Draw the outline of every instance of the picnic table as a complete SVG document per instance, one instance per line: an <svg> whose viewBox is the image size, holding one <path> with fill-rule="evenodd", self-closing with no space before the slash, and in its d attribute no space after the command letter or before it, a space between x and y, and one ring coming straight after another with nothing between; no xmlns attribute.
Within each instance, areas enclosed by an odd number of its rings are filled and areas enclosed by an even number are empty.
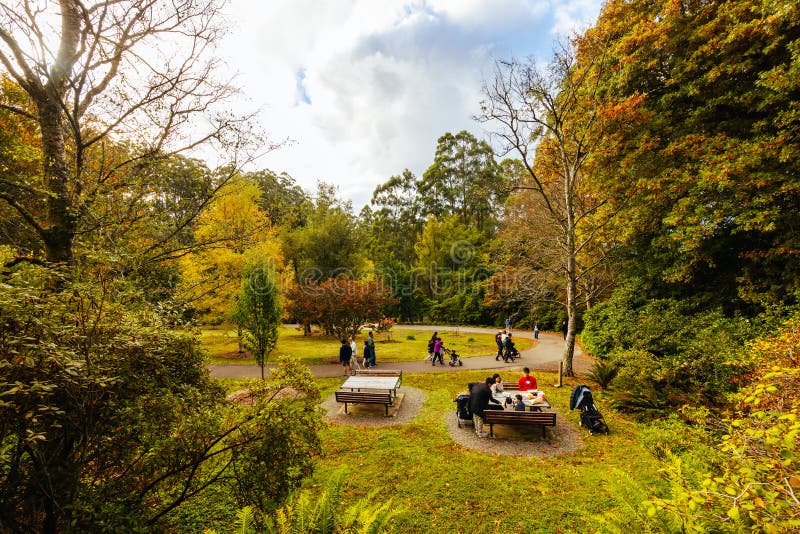
<svg viewBox="0 0 800 534"><path fill-rule="evenodd" d="M348 404L381 404L385 406L385 416L389 416L388 407L393 406L401 380L400 374L392 376L369 376L359 375L349 376L335 394L336 401L344 403L345 413L348 413Z"/></svg>
<svg viewBox="0 0 800 534"><path fill-rule="evenodd" d="M545 400L534 403L533 400L527 397L529 391L523 391L512 390L508 391L504 391L494 395L495 399L502 403L505 408L507 400L506 399L510 398L513 400L517 394L522 395L523 404L531 411L541 412L543 408L551 409L551 405Z"/></svg>
<svg viewBox="0 0 800 534"><path fill-rule="evenodd" d="M386 392L390 394L392 401L396 396L397 390L400 386L401 382L401 376L376 376L354 375L348 377L342 385L340 389L347 389L351 391L364 391L362 390L373 391Z"/></svg>

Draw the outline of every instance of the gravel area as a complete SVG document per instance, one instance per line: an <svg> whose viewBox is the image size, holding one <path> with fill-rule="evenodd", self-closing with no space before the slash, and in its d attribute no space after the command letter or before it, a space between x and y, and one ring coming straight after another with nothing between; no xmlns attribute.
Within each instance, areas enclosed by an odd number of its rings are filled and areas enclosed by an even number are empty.
<svg viewBox="0 0 800 534"><path fill-rule="evenodd" d="M547 427L546 438L541 438L541 427L529 428L506 425L494 425L495 438L480 438L476 434L472 424L468 423L459 428L456 414L453 410L444 416L450 435L455 442L468 449L491 454L530 457L534 456L544 458L575 452L584 446L579 429L571 422L562 417L557 411L557 422L555 427ZM488 436L489 428L485 424L484 430Z"/></svg>
<svg viewBox="0 0 800 534"><path fill-rule="evenodd" d="M343 404L337 403L332 393L320 406L326 411L326 419L333 424L367 427L377 427L392 426L406 423L412 420L419 412L427 397L423 391L416 388L402 386L397 393L403 396L401 403L395 413L389 417L385 417L384 406L380 405L349 405L348 409L350 413L346 414L343 411Z"/></svg>
<svg viewBox="0 0 800 534"><path fill-rule="evenodd" d="M495 425L495 438L479 438L470 423L459 428L455 410L449 410L443 417L451 438L464 448L489 454L546 458L574 452L583 448L582 432L571 422L558 413L556 426L547 428L546 438L541 438L541 428L523 428L506 425ZM384 406L360 405L351 406L349 414L344 414L342 404L337 403L332 393L320 406L325 410L327 420L333 424L366 427L381 427L398 425L410 422L419 412L427 397L423 391L413 387L401 387L399 391L403 398L399 408L393 416L384 417ZM488 425L484 429L488 434Z"/></svg>

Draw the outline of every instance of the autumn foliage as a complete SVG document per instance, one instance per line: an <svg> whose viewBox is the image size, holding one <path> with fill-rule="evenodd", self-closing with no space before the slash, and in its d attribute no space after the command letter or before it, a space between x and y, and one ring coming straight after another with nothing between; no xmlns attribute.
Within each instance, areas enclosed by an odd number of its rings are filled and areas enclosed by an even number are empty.
<svg viewBox="0 0 800 534"><path fill-rule="evenodd" d="M306 328L316 324L325 332L341 337L355 336L359 331L362 324L369 322L376 322L382 317L384 309L397 303L397 299L392 296L389 288L383 285L380 279L362 281L343 278L331 278L321 282L309 281L296 287L288 293L289 304L286 309L288 314Z"/></svg>

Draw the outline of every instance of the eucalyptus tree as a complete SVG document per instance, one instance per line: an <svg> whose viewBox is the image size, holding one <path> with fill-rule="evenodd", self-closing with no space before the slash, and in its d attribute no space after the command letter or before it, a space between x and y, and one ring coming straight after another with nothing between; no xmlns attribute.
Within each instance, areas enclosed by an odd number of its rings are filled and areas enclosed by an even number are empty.
<svg viewBox="0 0 800 534"><path fill-rule="evenodd" d="M486 141L480 141L473 135L465 130L454 135L448 131L438 139L434 162L425 172L417 187L420 200L427 214L439 216L457 215L462 223L477 227L482 232L492 231L492 223L500 214L506 193L492 149Z"/></svg>

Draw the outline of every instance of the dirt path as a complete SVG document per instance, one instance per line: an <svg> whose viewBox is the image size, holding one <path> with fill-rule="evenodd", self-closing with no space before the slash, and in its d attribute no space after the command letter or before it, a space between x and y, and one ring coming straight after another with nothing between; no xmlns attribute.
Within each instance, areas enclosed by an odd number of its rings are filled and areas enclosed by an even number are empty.
<svg viewBox="0 0 800 534"><path fill-rule="evenodd" d="M462 367L449 367L445 358L445 366L432 366L430 362L421 360L401 362L381 363L379 352L377 355L377 368L399 369L406 373L441 372L457 372L463 370L488 369L519 369L526 367L537 370L557 372L565 344L561 335L544 333L540 333L538 342L530 349L521 352L521 356L513 364L495 360L495 355L464 358ZM227 364L208 365L212 378L231 378L260 377L260 369L257 365ZM314 376L323 378L341 376L342 370L340 364L309 365ZM573 366L576 373L586 373L593 363L576 344ZM410 329L436 331L454 330L454 326L397 325L396 330ZM460 333L495 333L497 329L474 327L458 327ZM514 337L533 339L533 331L513 330Z"/></svg>

